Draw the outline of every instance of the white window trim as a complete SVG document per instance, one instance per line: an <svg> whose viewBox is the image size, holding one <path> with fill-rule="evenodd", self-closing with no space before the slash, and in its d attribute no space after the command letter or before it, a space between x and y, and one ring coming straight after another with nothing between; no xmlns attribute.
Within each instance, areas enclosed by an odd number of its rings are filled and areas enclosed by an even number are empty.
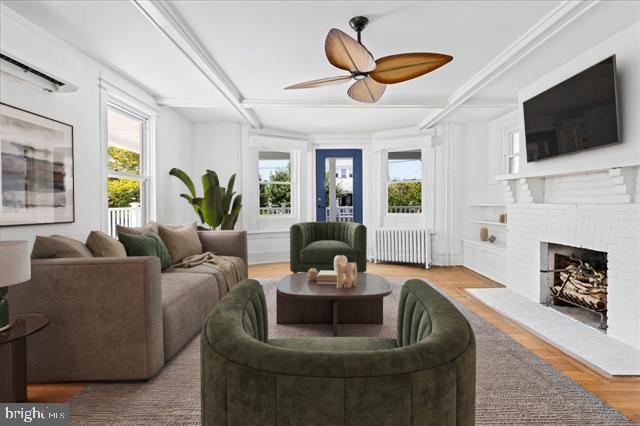
<svg viewBox="0 0 640 426"><path fill-rule="evenodd" d="M385 150L383 156L383 192L382 197L383 201L384 216L388 217L409 218L423 218L425 214L425 185L423 185L425 173L425 150L421 147L418 146L414 147L406 147L390 150ZM388 187L391 183L389 179L389 163L388 158L390 152L396 152L415 151L418 150L421 152L421 177L420 182L422 183L421 204L421 213L389 213Z"/></svg>
<svg viewBox="0 0 640 426"><path fill-rule="evenodd" d="M290 149L258 147L255 147L256 157L255 169L257 173L258 181L251 184L255 185L257 182L257 210L256 215L259 221L267 221L285 219L290 219L298 217L299 205L297 194L298 194L299 179L297 179L298 174L296 150ZM260 152L275 152L288 153L289 155L291 171L290 174L290 180L289 184L291 189L291 214L267 215L260 214L260 185L267 182L259 182L259 156ZM275 184L288 184L283 182L269 182Z"/></svg>
<svg viewBox="0 0 640 426"><path fill-rule="evenodd" d="M520 133L518 125L502 128L502 173L506 175L511 175L519 173L517 172L509 172L509 158L518 158L519 163L522 157L521 158L520 152L516 153L512 151L512 136L516 133ZM519 164L520 168L521 164Z"/></svg>
<svg viewBox="0 0 640 426"><path fill-rule="evenodd" d="M108 177L120 177L130 179L144 179L144 183L141 187L141 198L144 197L142 216L143 223L156 219L156 134L158 110L153 106L146 103L139 98L124 91L103 78L99 78L100 98L100 122L101 166L100 172L101 178L101 216L100 223L102 231L107 232L108 228L108 192L107 181ZM110 107L120 110L124 113L145 121L145 133L143 137L142 156L142 169L139 175L131 175L127 173L108 171L108 111Z"/></svg>

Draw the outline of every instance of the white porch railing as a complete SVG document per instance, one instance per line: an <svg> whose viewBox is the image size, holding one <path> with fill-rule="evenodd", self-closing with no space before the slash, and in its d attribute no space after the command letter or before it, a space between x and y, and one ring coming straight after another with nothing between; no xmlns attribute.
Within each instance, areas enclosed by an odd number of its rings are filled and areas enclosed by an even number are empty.
<svg viewBox="0 0 640 426"><path fill-rule="evenodd" d="M353 206L336 206L336 222L354 222L354 215ZM326 209L326 217L328 221L330 214L330 209L328 206Z"/></svg>
<svg viewBox="0 0 640 426"><path fill-rule="evenodd" d="M130 207L118 208L108 208L108 234L115 238L117 233L116 228L117 225L131 227L141 226L141 207L140 203L131 203Z"/></svg>
<svg viewBox="0 0 640 426"><path fill-rule="evenodd" d="M388 208L388 212L391 213L417 214L419 214L423 211L421 206L389 206Z"/></svg>
<svg viewBox="0 0 640 426"><path fill-rule="evenodd" d="M259 212L260 215L290 215L291 213L291 207L260 207Z"/></svg>

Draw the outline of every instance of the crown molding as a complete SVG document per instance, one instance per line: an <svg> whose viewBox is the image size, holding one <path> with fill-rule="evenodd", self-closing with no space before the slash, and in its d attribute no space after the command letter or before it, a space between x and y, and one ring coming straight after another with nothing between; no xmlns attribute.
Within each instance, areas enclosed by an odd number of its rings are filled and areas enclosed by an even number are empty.
<svg viewBox="0 0 640 426"><path fill-rule="evenodd" d="M241 94L222 69L213 59L206 49L199 41L187 24L183 22L177 13L171 9L170 5L164 1L138 0L130 0L143 15L175 45L185 56L205 77L212 85L216 87L232 107L236 109L247 123L254 128L262 128L261 124L254 112L243 107L241 103Z"/></svg>
<svg viewBox="0 0 640 426"><path fill-rule="evenodd" d="M466 82L450 96L447 103L442 109L432 112L416 126L420 129L431 127L440 121L470 99L476 93L506 71L523 59L544 42L564 28L581 15L593 7L600 0L586 1L579 1L565 0L526 32L483 68Z"/></svg>

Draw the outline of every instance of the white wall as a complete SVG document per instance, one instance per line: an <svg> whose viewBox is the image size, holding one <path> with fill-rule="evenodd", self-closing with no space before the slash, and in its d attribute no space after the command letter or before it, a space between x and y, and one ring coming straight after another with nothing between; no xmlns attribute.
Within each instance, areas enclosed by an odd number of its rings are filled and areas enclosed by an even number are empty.
<svg viewBox="0 0 640 426"><path fill-rule="evenodd" d="M156 220L161 223L178 224L195 220L195 213L185 200L178 196L182 193L188 193L187 189L180 180L168 174L173 167L179 168L193 176L193 136L192 123L171 109L165 107L160 110L160 117L158 121L158 130L156 148L157 157L156 162L156 190L157 194L156 207Z"/></svg>
<svg viewBox="0 0 640 426"><path fill-rule="evenodd" d="M537 176L572 173L583 171L607 169L612 167L631 166L640 164L640 86L640 21L580 54L570 61L519 91L520 111L520 127L524 130L524 117L522 107L522 102L534 96L614 54L616 54L618 80L619 108L622 131L622 144L597 149L531 163L523 162L520 175L525 176ZM526 155L525 137L521 137L521 152Z"/></svg>
<svg viewBox="0 0 640 426"><path fill-rule="evenodd" d="M101 157L100 98L99 77L106 78L120 89L152 105L153 98L130 82L88 57L35 27L31 23L21 20L21 24L30 31L35 31L45 36L61 49L78 58L82 65L78 92L52 94L7 74L0 74L0 101L7 104L72 125L74 138L75 223L69 224L22 226L0 228L0 240L15 239L34 240L36 235L60 234L84 240L90 231L101 228L101 207L104 202L101 195L102 182L101 175L102 161ZM165 108L159 116L158 121L156 154L159 175L164 173L167 165L172 163L174 157L185 148L178 145L190 142L190 124L171 110ZM156 203L159 210L176 201L177 195L163 192L167 182L163 176L159 178ZM180 208L161 213L161 220L181 222L188 218ZM187 156L181 156L179 163L183 165L188 163ZM3 19L7 18L4 14L6 9L2 7Z"/></svg>

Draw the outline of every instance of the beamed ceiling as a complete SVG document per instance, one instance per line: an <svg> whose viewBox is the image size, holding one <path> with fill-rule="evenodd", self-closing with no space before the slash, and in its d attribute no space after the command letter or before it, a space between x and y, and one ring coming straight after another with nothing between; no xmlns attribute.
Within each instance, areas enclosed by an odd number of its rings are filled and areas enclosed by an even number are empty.
<svg viewBox="0 0 640 426"><path fill-rule="evenodd" d="M620 1L592 2L540 1L341 1L171 1L4 1L5 4L44 29L138 84L154 96L159 104L172 107L193 122L244 121L252 126L314 134L380 131L407 127L428 128L441 121L470 121L491 119L515 109L518 89L552 70L594 44L640 19L640 3ZM376 58L396 53L425 51L451 54L455 59L445 66L417 79L389 86L378 104L359 104L346 97L347 85L284 91L284 87L297 82L342 74L327 62L324 52L324 39L329 29L335 27L353 35L347 20L356 15L368 16L370 23L363 33L363 42Z"/></svg>

